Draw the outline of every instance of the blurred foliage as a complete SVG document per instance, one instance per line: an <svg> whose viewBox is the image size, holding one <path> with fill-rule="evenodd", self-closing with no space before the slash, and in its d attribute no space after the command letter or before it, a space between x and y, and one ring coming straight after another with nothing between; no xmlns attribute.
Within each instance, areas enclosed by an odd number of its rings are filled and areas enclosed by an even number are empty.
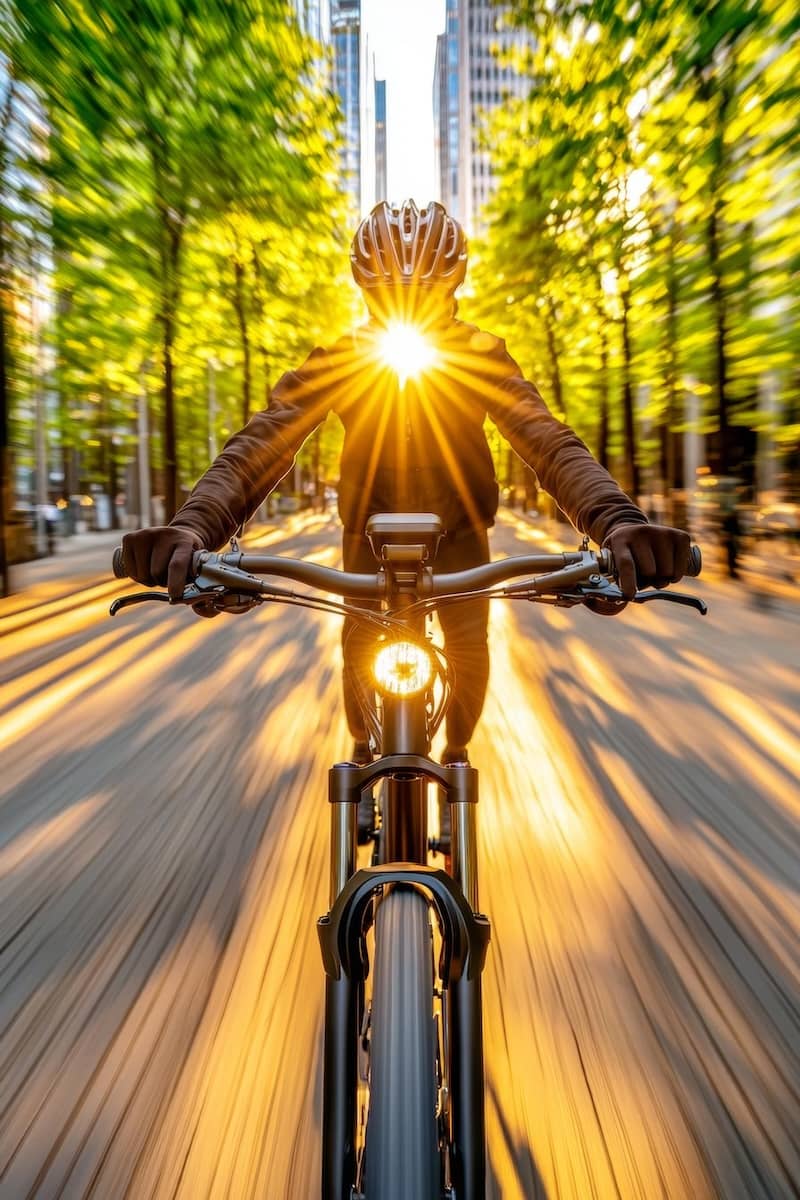
<svg viewBox="0 0 800 1200"><path fill-rule="evenodd" d="M488 136L499 183L487 213L487 232L473 244L470 312L504 334L526 370L541 381L554 408L561 411L634 492L644 490L643 469L652 483L682 484L679 437L686 424L686 394L696 396L714 470L752 479L755 430L769 431L783 458L786 485L800 489L800 374L798 370L800 233L797 212L800 136L800 20L796 6L783 0L667 0L656 6L621 0L523 0L513 6L513 20L531 35L515 64L531 80L528 95L499 108ZM762 399L768 389L776 398L774 412Z"/></svg>
<svg viewBox="0 0 800 1200"><path fill-rule="evenodd" d="M25 92L38 115L39 133L20 137L2 175L6 243L38 245L38 271L3 269L4 297L22 296L34 286L50 297L48 327L42 338L53 351L46 382L58 408L57 431L64 453L65 491L77 491L94 481L107 487L135 451L136 412L142 390L148 395L154 490L165 496L167 516L208 463L208 451L267 401L270 378L318 340L330 340L351 320L353 291L345 277L346 203L337 182L336 101L328 88L323 50L300 32L289 0L252 0L232 5L225 0L55 0L2 0L0 19L6 86ZM13 411L28 415L10 358L7 362ZM4 308L22 341L31 344L9 301ZM216 390L215 428L209 429L209 386ZM22 204L22 184L36 198L33 211ZM76 450L80 451L80 478L76 478Z"/></svg>

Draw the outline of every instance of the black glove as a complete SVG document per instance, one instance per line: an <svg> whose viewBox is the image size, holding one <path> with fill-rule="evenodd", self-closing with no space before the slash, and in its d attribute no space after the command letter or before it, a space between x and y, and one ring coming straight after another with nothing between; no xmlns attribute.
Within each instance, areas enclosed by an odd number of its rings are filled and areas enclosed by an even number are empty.
<svg viewBox="0 0 800 1200"><path fill-rule="evenodd" d="M637 589L651 586L659 588L680 580L689 568L691 540L688 533L671 527L648 524L623 524L614 528L604 539L603 547L612 550L620 589L627 600L632 599Z"/></svg>
<svg viewBox="0 0 800 1200"><path fill-rule="evenodd" d="M194 552L204 548L200 536L190 529L179 526L160 526L145 529L124 535L122 542L123 560L125 569L131 578L147 586L166 585L172 600L180 600L187 584L193 579L192 562Z"/></svg>

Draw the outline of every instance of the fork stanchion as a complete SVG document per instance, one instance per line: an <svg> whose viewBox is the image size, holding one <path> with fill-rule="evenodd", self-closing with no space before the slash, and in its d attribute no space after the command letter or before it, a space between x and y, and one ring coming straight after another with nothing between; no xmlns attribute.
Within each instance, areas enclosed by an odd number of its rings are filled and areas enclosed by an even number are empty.
<svg viewBox="0 0 800 1200"><path fill-rule="evenodd" d="M452 782L447 791L447 800L450 806L451 828L451 850L452 872L473 912L478 912L477 820L478 782L478 772L467 764L454 764L448 771Z"/></svg>
<svg viewBox="0 0 800 1200"><path fill-rule="evenodd" d="M477 827L475 802L452 801L451 806L451 850L453 874L473 912L478 911Z"/></svg>
<svg viewBox="0 0 800 1200"><path fill-rule="evenodd" d="M329 798L331 810L331 846L330 901L331 906L357 868L357 820L359 792L354 788L352 777L354 764L343 763L334 765L329 772Z"/></svg>
<svg viewBox="0 0 800 1200"><path fill-rule="evenodd" d="M330 903L332 904L356 869L357 847L357 805L349 801L331 804L331 842L332 846L330 884Z"/></svg>

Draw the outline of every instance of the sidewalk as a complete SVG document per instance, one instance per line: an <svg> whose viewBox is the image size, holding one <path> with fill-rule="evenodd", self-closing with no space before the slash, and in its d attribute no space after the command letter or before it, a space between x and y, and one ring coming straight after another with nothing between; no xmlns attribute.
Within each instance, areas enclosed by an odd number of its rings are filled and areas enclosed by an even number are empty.
<svg viewBox="0 0 800 1200"><path fill-rule="evenodd" d="M121 543L124 531L107 531L78 534L58 540L55 554L9 567L12 593L16 593L61 580L73 583L87 577L102 576L112 578L111 558L114 548Z"/></svg>
<svg viewBox="0 0 800 1200"><path fill-rule="evenodd" d="M0 598L0 618L30 605L58 599L93 584L113 583L112 558L114 548L121 544L125 530L81 533L58 540L55 554L10 567L11 594L5 599ZM311 514L303 513L272 518L268 526L261 525L254 521L248 527L244 540L252 544L268 533L289 533L293 524L302 524Z"/></svg>
<svg viewBox="0 0 800 1200"><path fill-rule="evenodd" d="M731 595L737 593L740 598L766 610L774 607L800 615L800 580L791 576L796 560L778 560L769 565L761 553L742 556L739 579L731 580L724 565L724 554L716 544L704 544L700 546L703 553L703 570L697 586L700 591L703 585L713 586ZM572 526L532 513L502 507L500 512L510 519L521 521L541 539L543 545L550 545L555 549L577 549L581 537Z"/></svg>

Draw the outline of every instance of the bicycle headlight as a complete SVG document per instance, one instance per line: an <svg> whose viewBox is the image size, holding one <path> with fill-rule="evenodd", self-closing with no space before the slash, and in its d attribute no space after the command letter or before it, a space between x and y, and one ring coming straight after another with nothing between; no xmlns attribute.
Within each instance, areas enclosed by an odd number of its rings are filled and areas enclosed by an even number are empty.
<svg viewBox="0 0 800 1200"><path fill-rule="evenodd" d="M407 642L394 642L383 646L376 654L373 664L374 679L379 689L387 695L403 697L413 695L423 690L430 684L434 670L431 655L421 646Z"/></svg>

